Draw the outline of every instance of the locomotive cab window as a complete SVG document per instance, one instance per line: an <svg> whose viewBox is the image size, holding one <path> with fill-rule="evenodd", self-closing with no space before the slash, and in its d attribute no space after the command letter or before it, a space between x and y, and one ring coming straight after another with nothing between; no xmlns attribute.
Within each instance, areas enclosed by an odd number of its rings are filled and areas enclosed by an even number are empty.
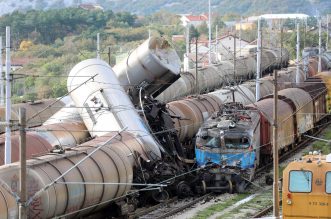
<svg viewBox="0 0 331 219"><path fill-rule="evenodd" d="M249 138L245 136L227 136L224 138L226 147L229 148L245 149L249 147L250 145Z"/></svg>
<svg viewBox="0 0 331 219"><path fill-rule="evenodd" d="M221 143L220 138L218 137L213 137L208 139L206 144L205 145L205 146L215 148L220 147Z"/></svg>
<svg viewBox="0 0 331 219"><path fill-rule="evenodd" d="M312 172L303 170L294 170L289 172L289 190L290 192L307 193L311 192L312 188Z"/></svg>
<svg viewBox="0 0 331 219"><path fill-rule="evenodd" d="M331 172L327 172L326 175L326 181L325 179L326 183L325 182L326 189L326 193L327 193L331 194Z"/></svg>

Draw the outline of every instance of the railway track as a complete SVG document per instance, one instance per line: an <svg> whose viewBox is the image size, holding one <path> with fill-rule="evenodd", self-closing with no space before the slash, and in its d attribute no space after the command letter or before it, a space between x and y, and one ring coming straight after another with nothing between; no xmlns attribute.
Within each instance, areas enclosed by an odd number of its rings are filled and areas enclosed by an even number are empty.
<svg viewBox="0 0 331 219"><path fill-rule="evenodd" d="M136 218L143 219L162 219L171 216L184 210L203 200L208 199L211 195L211 193L209 193L199 197L194 197L182 199L177 199L179 198L175 197L163 203L158 204L145 209L137 209L135 213L129 216L130 219Z"/></svg>
<svg viewBox="0 0 331 219"><path fill-rule="evenodd" d="M271 205L263 209L252 217L253 218L260 218L266 216L270 213L271 213L273 209L273 205ZM282 200L280 200L279 205L280 207L282 204Z"/></svg>

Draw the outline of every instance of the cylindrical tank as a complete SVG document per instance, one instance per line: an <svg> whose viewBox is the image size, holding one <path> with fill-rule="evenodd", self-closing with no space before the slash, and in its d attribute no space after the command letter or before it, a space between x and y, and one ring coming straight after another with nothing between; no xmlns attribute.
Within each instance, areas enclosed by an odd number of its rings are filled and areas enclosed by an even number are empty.
<svg viewBox="0 0 331 219"><path fill-rule="evenodd" d="M139 98L139 88L142 87L149 94L153 95L154 93L164 89L177 78L180 71L181 62L179 57L174 49L170 45L168 41L163 38L151 37L147 40L131 53L125 60L114 66L113 69L120 83L124 87L125 91L129 89L135 102L137 102Z"/></svg>
<svg viewBox="0 0 331 219"><path fill-rule="evenodd" d="M82 122L82 119L74 103L70 97L70 100L61 108L53 115L43 123L43 125L47 125L61 123L69 123Z"/></svg>
<svg viewBox="0 0 331 219"><path fill-rule="evenodd" d="M79 112L84 122L92 137L101 136L111 131L119 131L125 128L136 135L143 143L147 152L150 156L149 159L161 157L160 149L159 145L152 136L146 125L138 114L129 97L119 82L110 66L105 62L99 59L88 59L77 64L70 72L67 84L71 96L76 106L80 108ZM94 78L86 82L89 77L93 77Z"/></svg>
<svg viewBox="0 0 331 219"><path fill-rule="evenodd" d="M194 74L193 74L189 72L182 72L180 78L172 84L165 90L159 95L154 99L156 99L163 102L168 102L184 96L186 96L193 93L194 92L195 84L195 79Z"/></svg>
<svg viewBox="0 0 331 219"><path fill-rule="evenodd" d="M34 156L39 156L48 152L55 146L59 146L63 148L73 147L85 141L89 138L89 134L83 122L73 122L69 123L66 123L47 125L35 128L31 131L27 131L26 136L26 148L27 150L26 155L28 159ZM12 157L12 162L15 162L19 160L19 132L14 132L11 137ZM4 165L4 156L3 158L5 147L5 141L4 134L0 136L0 165Z"/></svg>
<svg viewBox="0 0 331 219"><path fill-rule="evenodd" d="M119 137L114 138L108 144L104 144L117 134L117 133L110 133L92 140L69 151L66 151L64 155L52 154L48 154L28 161L27 183L28 197L32 197L38 190L45 189L40 196L34 199L29 206L28 213L28 218L51 218L74 212L124 195L130 190L133 177L133 167L137 165L136 158L142 156L149 156L143 152L145 147L132 133L122 132ZM19 163L14 163L0 167L1 184L0 187L0 218L18 218L18 213L17 204L14 197L9 194L4 187L10 188L13 192L18 192L18 187ZM57 183L45 188L45 186L50 184L64 173L70 168L93 151L98 145L105 145L97 151L83 162L74 168L58 180ZM91 212L99 210L108 205L106 203L101 205L83 210L78 213L73 213L65 218L79 218ZM115 183L111 185L104 183ZM90 183L92 184L84 184L84 182Z"/></svg>
<svg viewBox="0 0 331 219"><path fill-rule="evenodd" d="M218 111L222 103L215 96L211 95L202 95L195 98L187 98L183 100L178 101L174 101L167 104L167 108L170 115L174 116L173 119L174 125L178 133L180 141L185 141L183 140L191 139L196 133L203 122L214 112Z"/></svg>
<svg viewBox="0 0 331 219"><path fill-rule="evenodd" d="M315 76L318 72L318 59L316 58L309 58L308 63L308 76L311 77Z"/></svg>

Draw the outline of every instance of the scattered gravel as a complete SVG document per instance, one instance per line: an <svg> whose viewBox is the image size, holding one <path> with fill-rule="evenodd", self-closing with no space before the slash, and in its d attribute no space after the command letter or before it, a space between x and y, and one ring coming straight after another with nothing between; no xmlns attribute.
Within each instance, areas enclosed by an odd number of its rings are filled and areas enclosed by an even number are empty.
<svg viewBox="0 0 331 219"><path fill-rule="evenodd" d="M235 196L235 194L230 194L226 193L224 194L218 195L209 200L205 200L200 202L196 204L191 208L177 214L170 217L168 218L175 219L186 219L193 218L198 212L211 206L219 202L225 201Z"/></svg>

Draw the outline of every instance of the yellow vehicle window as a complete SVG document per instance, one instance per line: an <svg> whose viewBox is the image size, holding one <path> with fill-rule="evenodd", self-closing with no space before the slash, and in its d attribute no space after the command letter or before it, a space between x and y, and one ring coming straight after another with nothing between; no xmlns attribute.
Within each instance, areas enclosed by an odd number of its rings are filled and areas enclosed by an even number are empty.
<svg viewBox="0 0 331 219"><path fill-rule="evenodd" d="M326 175L326 193L331 193L331 172L327 172Z"/></svg>
<svg viewBox="0 0 331 219"><path fill-rule="evenodd" d="M289 178L289 190L290 192L307 193L311 192L312 186L312 172L308 171L302 171L292 170L294 171L290 171Z"/></svg>

